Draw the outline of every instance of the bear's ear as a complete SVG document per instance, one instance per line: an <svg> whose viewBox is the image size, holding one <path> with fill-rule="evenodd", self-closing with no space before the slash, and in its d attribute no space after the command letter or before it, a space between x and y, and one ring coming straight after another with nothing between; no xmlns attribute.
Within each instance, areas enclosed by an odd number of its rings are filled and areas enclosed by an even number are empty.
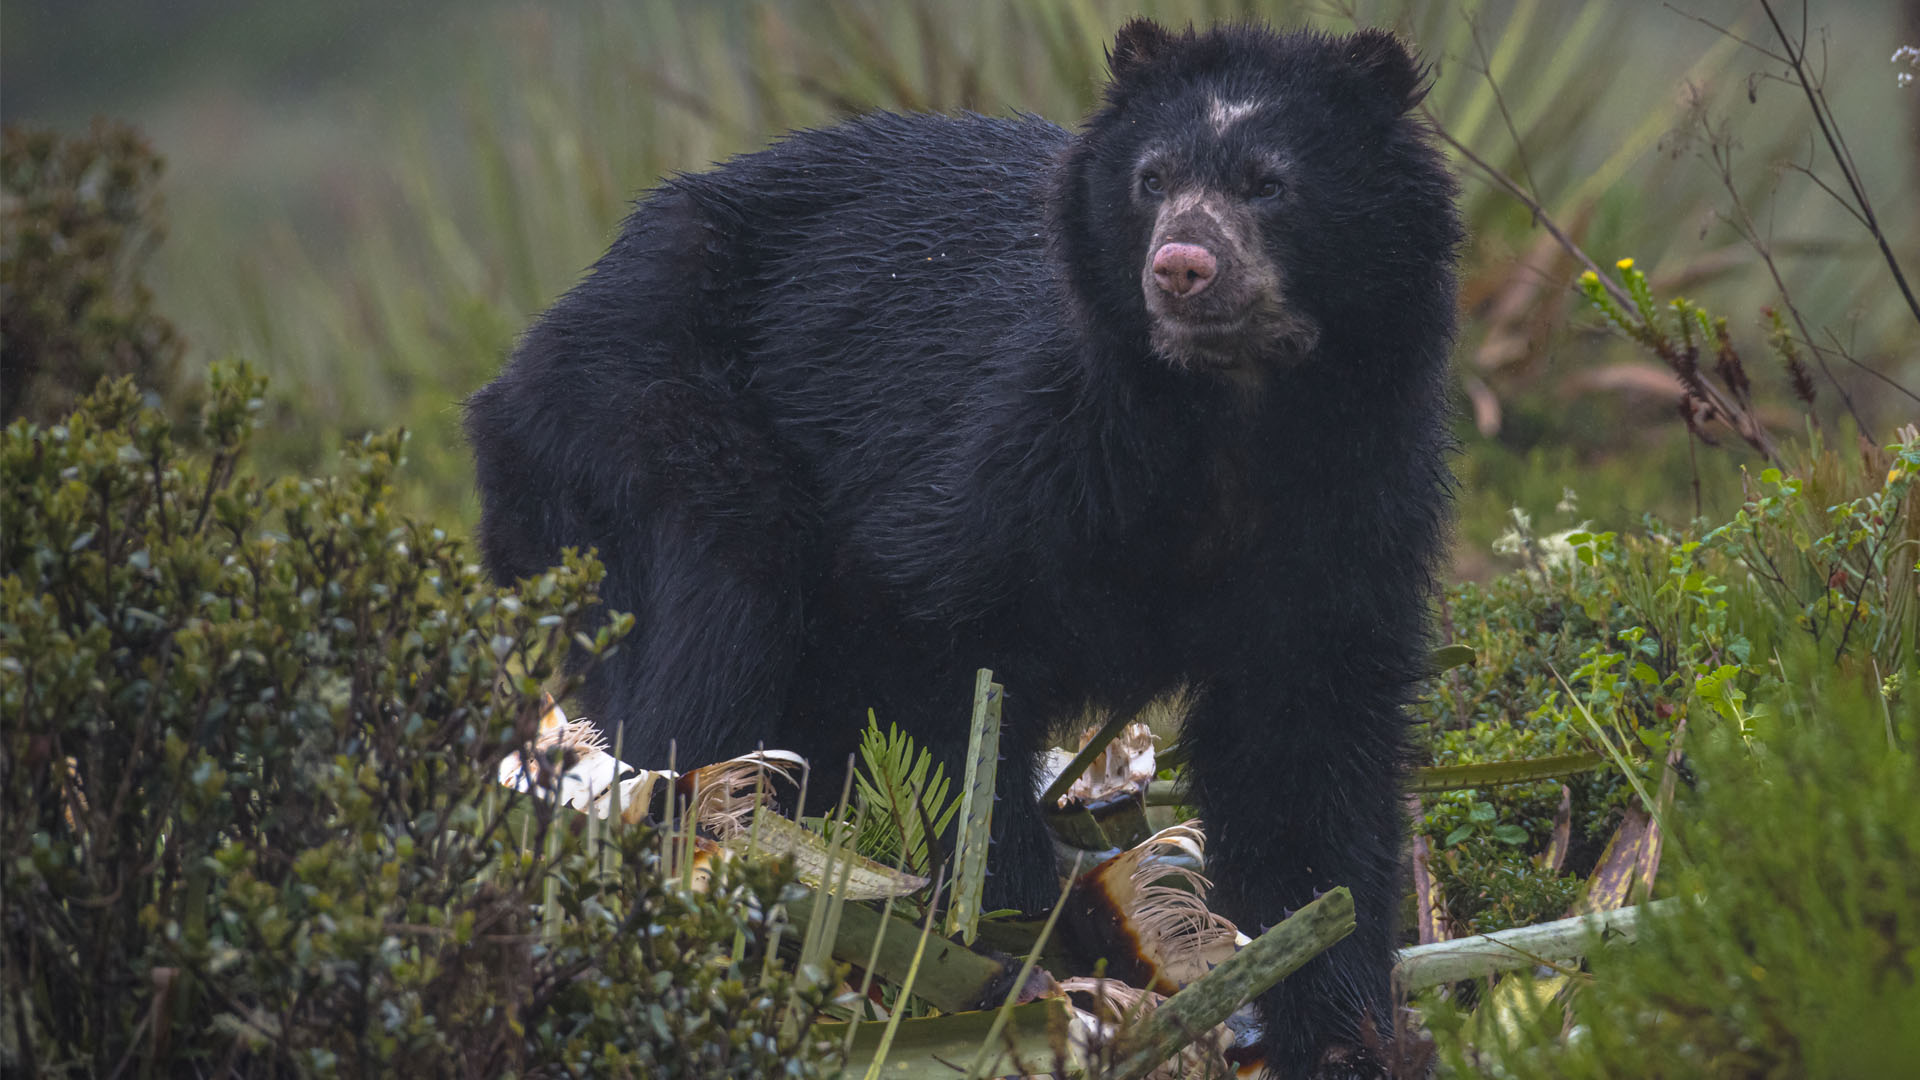
<svg viewBox="0 0 1920 1080"><path fill-rule="evenodd" d="M1425 67L1419 63L1397 36L1386 30L1367 28L1350 35L1345 42L1345 55L1360 75L1388 97L1398 111L1404 112L1418 105L1430 88Z"/></svg>
<svg viewBox="0 0 1920 1080"><path fill-rule="evenodd" d="M1157 57L1173 44L1173 36L1163 27L1148 18L1140 17L1130 21L1119 30L1108 57L1109 67L1113 78L1118 79Z"/></svg>

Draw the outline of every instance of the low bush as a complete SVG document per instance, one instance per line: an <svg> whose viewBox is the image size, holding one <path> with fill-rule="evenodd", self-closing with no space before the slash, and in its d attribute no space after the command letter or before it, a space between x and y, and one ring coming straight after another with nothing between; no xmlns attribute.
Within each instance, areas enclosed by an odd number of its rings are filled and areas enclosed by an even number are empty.
<svg viewBox="0 0 1920 1080"><path fill-rule="evenodd" d="M725 865L703 896L661 879L656 833L644 827L586 835L496 783L501 758L529 743L543 686L567 687L562 662L612 648L625 624L591 614L598 565L579 557L515 591L494 588L453 537L391 513L386 502L404 442L398 433L361 440L336 478L258 480L242 464L263 383L243 367L211 374L208 404L183 436L206 449L190 455L128 380L106 383L57 426L14 422L0 443L0 709L8 719L0 756L1 991L7 1011L0 1066L32 1075L107 1075L150 1071L252 1075L487 1075L627 1070L635 1075L801 1077L831 1073L838 1054L811 1027L823 995L770 960L790 879L777 865Z"/></svg>
<svg viewBox="0 0 1920 1080"><path fill-rule="evenodd" d="M1696 741L1697 787L1677 802L1675 839L1688 858L1667 872L1681 903L1648 920L1634 945L1595 950L1590 974L1568 998L1538 1007L1484 1010L1471 1022L1442 1006L1429 1016L1455 1074L1519 1078L1807 1076L1854 1077L1903 1075L1920 1054L1920 881L1920 715L1911 692L1889 697L1856 679L1838 677L1805 646L1786 661L1798 679L1759 702L1777 717L1766 742L1744 740L1729 724ZM1508 1000L1540 1001L1531 990Z"/></svg>

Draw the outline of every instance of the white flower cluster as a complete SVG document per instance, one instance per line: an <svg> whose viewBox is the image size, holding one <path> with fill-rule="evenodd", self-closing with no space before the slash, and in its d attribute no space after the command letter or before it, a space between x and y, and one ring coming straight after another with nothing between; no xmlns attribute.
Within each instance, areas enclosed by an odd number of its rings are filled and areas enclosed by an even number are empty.
<svg viewBox="0 0 1920 1080"><path fill-rule="evenodd" d="M1920 47L1910 46L1901 46L1892 53L1891 62L1897 65L1902 65L1915 70L1901 71L1896 74L1896 83L1901 89L1911 86L1915 79L1915 71L1920 71Z"/></svg>

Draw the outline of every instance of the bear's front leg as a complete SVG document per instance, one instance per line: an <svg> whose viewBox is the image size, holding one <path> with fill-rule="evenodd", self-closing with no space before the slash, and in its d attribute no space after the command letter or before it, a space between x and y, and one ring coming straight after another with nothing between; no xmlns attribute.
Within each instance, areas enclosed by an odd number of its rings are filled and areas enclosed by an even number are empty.
<svg viewBox="0 0 1920 1080"><path fill-rule="evenodd" d="M1287 663L1285 670L1214 682L1187 722L1192 791L1207 828L1213 907L1254 937L1327 890L1345 885L1354 896L1355 932L1284 980L1259 1000L1267 1067L1274 1077L1382 1077L1385 1065L1365 1049L1392 1040L1394 1009L1390 985L1404 820L1400 800L1406 722L1390 680L1373 671L1370 681L1328 656L1326 668Z"/></svg>

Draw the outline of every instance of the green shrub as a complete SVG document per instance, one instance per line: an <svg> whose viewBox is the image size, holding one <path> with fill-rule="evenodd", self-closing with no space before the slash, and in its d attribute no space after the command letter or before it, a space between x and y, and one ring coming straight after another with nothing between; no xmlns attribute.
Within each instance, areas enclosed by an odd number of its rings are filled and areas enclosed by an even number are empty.
<svg viewBox="0 0 1920 1080"><path fill-rule="evenodd" d="M1758 487L1733 519L1704 539L1745 572L1769 617L1793 639L1803 635L1836 660L1852 659L1887 674L1897 670L1920 650L1920 484L1920 436L1911 424L1898 433L1905 441L1880 450L1864 445L1857 460L1826 450L1818 438L1796 468L1762 470Z"/></svg>
<svg viewBox="0 0 1920 1080"><path fill-rule="evenodd" d="M1560 690L1543 689L1536 712L1466 752L1526 750L1534 741L1601 729L1641 776L1641 789L1615 797L1640 801L1678 718L1688 720L1689 777L1660 818L1668 843L1659 889L1681 901L1654 915L1634 946L1591 951L1591 976L1553 986L1516 976L1498 983L1470 1017L1442 994L1422 1003L1455 1072L1508 1077L1897 1075L1920 1051L1912 1021L1920 1007L1920 755L1920 657L1914 651L1920 518L1920 433L1907 427L1896 444L1843 457L1814 446L1761 475L1744 508L1697 540L1650 527L1640 537L1576 532L1563 538L1572 560L1489 588L1555 592L1591 616L1606 614L1609 635L1592 635ZM1471 828L1433 864L1452 912L1485 927L1521 921L1555 901L1525 855L1538 832L1539 793L1515 787L1446 797L1468 804ZM1461 634L1489 653L1489 669L1453 677L1453 693L1470 692L1502 668L1502 640L1525 639L1527 604L1489 607L1485 625ZM1502 722L1489 720L1435 733L1437 746ZM1563 662L1574 644L1554 636L1539 647ZM1498 848L1499 828L1518 828L1514 851ZM1449 805L1440 799L1427 816L1429 837Z"/></svg>
<svg viewBox="0 0 1920 1080"><path fill-rule="evenodd" d="M1441 766L1558 756L1597 748L1591 715L1627 753L1642 788L1656 787L1657 769L1679 722L1726 723L1750 735L1771 715L1757 703L1783 689L1777 654L1810 645L1862 680L1897 687L1908 675L1920 629L1915 552L1920 550L1915 474L1920 468L1920 438L1907 428L1900 443L1843 457L1820 446L1792 449L1789 469L1768 468L1750 486L1746 504L1719 527L1676 532L1649 520L1635 533L1595 532L1580 526L1543 536L1518 509L1501 548L1524 559L1522 569L1484 585L1465 584L1448 591L1442 611L1449 639L1475 648L1475 663L1438 676L1415 713L1427 723L1427 755ZM1613 767L1530 783L1427 796L1418 827L1436 853L1430 864L1457 931L1485 932L1559 916L1574 879L1592 871L1623 806L1639 798L1616 761ZM1538 864L1556 823L1563 781L1571 790L1571 844L1563 874Z"/></svg>
<svg viewBox="0 0 1920 1080"><path fill-rule="evenodd" d="M496 784L499 762L532 734L542 685L567 686L558 669L571 650L590 660L616 641L627 620L594 617L595 562L579 557L515 591L493 588L453 538L393 514L386 503L404 440L397 433L361 440L336 478L260 482L239 468L263 385L244 368L210 375L210 400L189 434L206 456L177 452L173 427L124 380L105 385L53 428L15 421L0 444L0 708L8 719L0 759L5 1024L0 1069L39 1075L106 1075L153 1068L168 1073L435 1075L624 1069L635 1075L817 1076L835 1060L812 1026L822 995L768 960L784 926L784 870L723 865L704 896L664 879L652 830L577 830Z"/></svg>
<svg viewBox="0 0 1920 1080"><path fill-rule="evenodd" d="M1652 920L1632 946L1597 950L1569 1009L1516 1010L1468 1024L1441 1008L1431 1019L1456 1073L1520 1078L1817 1076L1856 1077L1905 1075L1920 1051L1920 809L1920 711L1912 694L1888 698L1852 679L1839 678L1802 648L1794 702L1783 694L1774 702L1782 721L1768 743L1747 743L1728 725L1695 742L1699 787L1677 805L1678 837L1692 858L1670 871L1676 893L1692 898Z"/></svg>
<svg viewBox="0 0 1920 1080"><path fill-rule="evenodd" d="M1598 570L1577 564L1563 538L1535 536L1525 515L1517 515L1504 547L1527 558L1528 566L1485 584L1465 583L1447 591L1443 610L1451 641L1474 648L1474 663L1437 676L1413 713L1426 724L1425 760L1443 766L1552 757L1585 752L1592 747L1585 727L1567 714L1562 679L1577 672L1590 654L1617 649L1617 635L1641 621L1626 584L1634 575L1614 566ZM1536 782L1436 793L1424 797L1416 829L1428 839L1434 854L1428 865L1440 887L1453 928L1458 933L1482 933L1561 917L1599 858L1632 791L1618 770L1599 769ZM1558 871L1537 863L1554 833L1563 784L1571 789L1569 853ZM1637 684L1629 707L1650 730L1668 727L1674 709Z"/></svg>
<svg viewBox="0 0 1920 1080"><path fill-rule="evenodd" d="M98 120L86 135L66 139L50 131L7 125L0 154L0 420L23 416L48 424L63 416L103 375L130 376L146 391L165 393L174 381L182 347L170 322L151 310L151 293L141 279L142 269L161 237L155 188L164 163L140 134L130 127Z"/></svg>

